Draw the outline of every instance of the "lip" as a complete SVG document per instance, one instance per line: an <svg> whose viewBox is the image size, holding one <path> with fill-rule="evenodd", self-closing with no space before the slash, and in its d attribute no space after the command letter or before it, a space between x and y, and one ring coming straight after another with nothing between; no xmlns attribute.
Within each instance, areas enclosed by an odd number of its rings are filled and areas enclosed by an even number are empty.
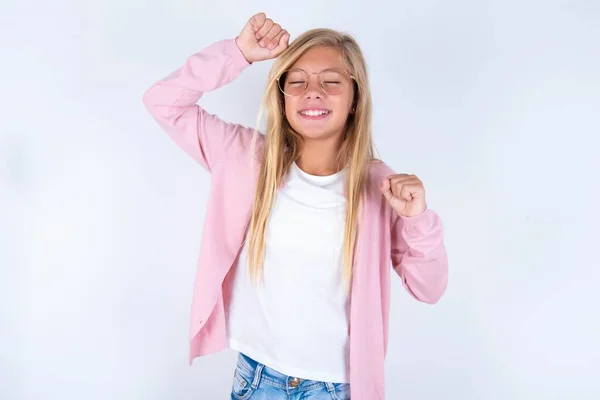
<svg viewBox="0 0 600 400"><path fill-rule="evenodd" d="M317 107L310 107L308 108L304 108L298 111L298 115L303 119L310 120L320 120L324 119L328 117L332 114L332 111L328 109ZM326 111L329 113L325 114L312 116L303 114L301 113L306 111Z"/></svg>

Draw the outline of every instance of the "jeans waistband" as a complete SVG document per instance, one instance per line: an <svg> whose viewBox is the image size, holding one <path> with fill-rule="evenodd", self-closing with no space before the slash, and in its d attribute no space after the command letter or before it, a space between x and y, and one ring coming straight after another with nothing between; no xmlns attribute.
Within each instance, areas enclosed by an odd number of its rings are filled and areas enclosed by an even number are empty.
<svg viewBox="0 0 600 400"><path fill-rule="evenodd" d="M238 358L237 367L254 376L253 384L258 385L259 380L271 386L285 390L292 389L295 391L304 391L313 390L325 387L329 392L334 392L335 388L333 384L329 382L325 382L302 379L286 375L255 360L240 352Z"/></svg>

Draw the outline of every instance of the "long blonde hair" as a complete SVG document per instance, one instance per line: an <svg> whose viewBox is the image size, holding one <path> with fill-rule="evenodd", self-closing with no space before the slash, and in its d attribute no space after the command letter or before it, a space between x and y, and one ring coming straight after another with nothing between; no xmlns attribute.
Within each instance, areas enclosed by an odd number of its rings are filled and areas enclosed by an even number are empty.
<svg viewBox="0 0 600 400"><path fill-rule="evenodd" d="M267 120L264 145L250 223L249 232L248 266L251 277L255 280L262 275L265 247L267 226L276 193L292 163L299 158L303 137L294 131L285 117L284 99L276 80L285 71L309 49L316 46L325 46L337 49L354 77L354 113L348 116L344 138L340 146L336 161L338 170L348 167L345 183L346 209L343 251L343 277L348 290L351 282L357 236L357 224L361 194L364 189L368 163L375 158L371 131L372 101L368 81L366 62L358 43L351 35L329 29L312 29L297 37L282 54L277 57L271 69L264 97L261 106L261 110L266 109Z"/></svg>

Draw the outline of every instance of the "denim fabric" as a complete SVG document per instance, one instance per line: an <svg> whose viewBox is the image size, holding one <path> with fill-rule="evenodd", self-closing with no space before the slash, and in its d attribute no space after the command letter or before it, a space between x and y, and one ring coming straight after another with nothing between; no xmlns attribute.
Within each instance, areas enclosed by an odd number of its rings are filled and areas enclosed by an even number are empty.
<svg viewBox="0 0 600 400"><path fill-rule="evenodd" d="M298 379L285 375L254 360L240 352L234 375L231 396L231 400L306 400L350 400L350 386L346 383L335 383Z"/></svg>

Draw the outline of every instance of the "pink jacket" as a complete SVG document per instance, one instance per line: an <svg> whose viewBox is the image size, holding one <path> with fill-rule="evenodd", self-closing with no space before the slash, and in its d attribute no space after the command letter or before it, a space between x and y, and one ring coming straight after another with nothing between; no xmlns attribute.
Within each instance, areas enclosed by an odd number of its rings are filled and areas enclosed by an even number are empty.
<svg viewBox="0 0 600 400"><path fill-rule="evenodd" d="M151 86L143 96L144 103L150 113L176 144L210 173L212 179L194 288L190 330L190 365L194 358L222 350L227 347L226 328L226 313L230 289L228 272L232 269L242 245L250 218L251 207L259 168L250 168L253 129L223 121L196 105L204 92L214 90L233 80L249 65L232 39L218 42L189 57L181 68ZM381 180L394 172L382 162L373 162L369 167L367 188L362 198L358 245L350 299L350 356L349 369L352 400L384 400L384 361L388 339L388 323L390 300L390 265L397 274L408 292L419 301L432 304L440 299L447 285L447 258L443 240L443 228L439 216L430 209L418 216L410 218L399 217L384 199L379 188ZM264 137L260 134L255 156L258 161Z"/></svg>

